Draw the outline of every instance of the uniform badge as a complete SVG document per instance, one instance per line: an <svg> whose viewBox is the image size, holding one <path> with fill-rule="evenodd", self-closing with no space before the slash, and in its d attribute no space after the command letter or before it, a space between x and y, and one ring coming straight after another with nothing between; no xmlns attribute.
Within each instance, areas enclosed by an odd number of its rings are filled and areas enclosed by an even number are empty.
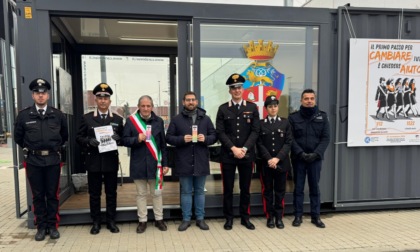
<svg viewBox="0 0 420 252"><path fill-rule="evenodd" d="M247 121L247 123L251 123L252 113L253 112L243 112L243 116Z"/></svg>

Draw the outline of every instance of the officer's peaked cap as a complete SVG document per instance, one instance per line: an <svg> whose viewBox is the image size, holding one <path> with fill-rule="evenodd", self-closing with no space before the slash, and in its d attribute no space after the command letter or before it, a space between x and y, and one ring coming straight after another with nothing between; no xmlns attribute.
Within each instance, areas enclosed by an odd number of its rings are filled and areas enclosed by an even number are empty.
<svg viewBox="0 0 420 252"><path fill-rule="evenodd" d="M113 92L111 88L108 84L104 83L99 83L93 90L93 95L103 97L110 96L114 93Z"/></svg>
<svg viewBox="0 0 420 252"><path fill-rule="evenodd" d="M245 81L245 79L242 75L235 73L234 73L227 79L226 84L227 85L230 87L237 87L242 86Z"/></svg>
<svg viewBox="0 0 420 252"><path fill-rule="evenodd" d="M46 80L42 78L35 78L29 85L29 89L34 92L42 92L40 93L46 92L46 91L51 89L51 87L50 83Z"/></svg>
<svg viewBox="0 0 420 252"><path fill-rule="evenodd" d="M267 96L265 101L264 103L264 107L268 107L267 106L276 104L277 105L279 104L279 100L275 97L277 96L271 95L269 96Z"/></svg>

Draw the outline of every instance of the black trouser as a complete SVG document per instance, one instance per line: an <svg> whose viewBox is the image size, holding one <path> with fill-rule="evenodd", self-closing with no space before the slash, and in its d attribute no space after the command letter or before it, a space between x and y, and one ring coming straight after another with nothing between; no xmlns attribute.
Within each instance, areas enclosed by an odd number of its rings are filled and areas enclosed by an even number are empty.
<svg viewBox="0 0 420 252"><path fill-rule="evenodd" d="M239 206L241 218L245 219L249 219L250 211L250 185L252 177L252 173L253 163L249 162L250 163L238 164L222 163L221 169L222 173L223 183L223 208L224 214L226 219L233 219L234 216L233 211L233 193L234 183L235 177L236 167L238 167L239 178L240 196L240 201Z"/></svg>
<svg viewBox="0 0 420 252"><path fill-rule="evenodd" d="M59 202L59 184L61 168L60 170L60 164L47 166L36 166L26 163L26 174L31 188L33 204L32 207L35 217L35 222L38 229L53 228L58 228L58 224L60 219L58 212Z"/></svg>
<svg viewBox="0 0 420 252"><path fill-rule="evenodd" d="M115 221L116 209L117 204L116 199L117 195L118 171L114 172L88 172L88 183L90 199L90 212L92 220L97 223L101 223L101 198L102 180L105 186L106 202L106 222Z"/></svg>
<svg viewBox="0 0 420 252"><path fill-rule="evenodd" d="M260 173L260 178L262 186L263 206L264 212L267 218L272 217L278 218L282 219L284 208L284 199L286 188L287 172L281 172L278 170L263 166Z"/></svg>
<svg viewBox="0 0 420 252"><path fill-rule="evenodd" d="M304 192L305 184L306 177L307 177L309 188L309 195L310 201L311 217L315 218L319 217L320 213L320 193L319 184L322 165L322 160L318 159L311 163L307 163L302 160L296 159L292 161L294 174L294 183L295 187L293 195L294 195L293 203L294 205L294 213L296 217L301 217L303 214Z"/></svg>

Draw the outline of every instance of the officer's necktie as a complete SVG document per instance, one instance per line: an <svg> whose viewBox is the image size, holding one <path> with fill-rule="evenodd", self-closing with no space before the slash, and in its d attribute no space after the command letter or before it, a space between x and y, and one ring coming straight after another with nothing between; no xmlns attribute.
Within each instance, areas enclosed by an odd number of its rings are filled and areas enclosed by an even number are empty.
<svg viewBox="0 0 420 252"><path fill-rule="evenodd" d="M44 115L44 109L38 109L39 114L42 116Z"/></svg>
<svg viewBox="0 0 420 252"><path fill-rule="evenodd" d="M105 121L107 114L101 114L102 122L103 125L105 122Z"/></svg>
<svg viewBox="0 0 420 252"><path fill-rule="evenodd" d="M271 124L274 124L275 120L274 118L271 118L270 122L271 120Z"/></svg>
<svg viewBox="0 0 420 252"><path fill-rule="evenodd" d="M240 104L236 104L236 107L239 112L240 109Z"/></svg>

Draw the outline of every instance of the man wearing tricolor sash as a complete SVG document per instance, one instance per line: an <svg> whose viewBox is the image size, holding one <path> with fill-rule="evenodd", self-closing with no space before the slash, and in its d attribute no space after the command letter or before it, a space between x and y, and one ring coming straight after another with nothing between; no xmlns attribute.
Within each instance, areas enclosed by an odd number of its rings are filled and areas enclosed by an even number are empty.
<svg viewBox="0 0 420 252"><path fill-rule="evenodd" d="M153 198L153 210L155 218L155 226L162 231L166 231L167 227L163 220L162 195L163 177L168 171L167 162L167 154L164 127L164 121L153 112L153 101L150 96L144 95L139 98L138 106L138 110L128 118L123 133L123 144L131 148L130 169L130 175L136 184L137 194L137 203L139 223L137 229L137 233L143 233L147 227L147 186L149 186L150 193Z"/></svg>

